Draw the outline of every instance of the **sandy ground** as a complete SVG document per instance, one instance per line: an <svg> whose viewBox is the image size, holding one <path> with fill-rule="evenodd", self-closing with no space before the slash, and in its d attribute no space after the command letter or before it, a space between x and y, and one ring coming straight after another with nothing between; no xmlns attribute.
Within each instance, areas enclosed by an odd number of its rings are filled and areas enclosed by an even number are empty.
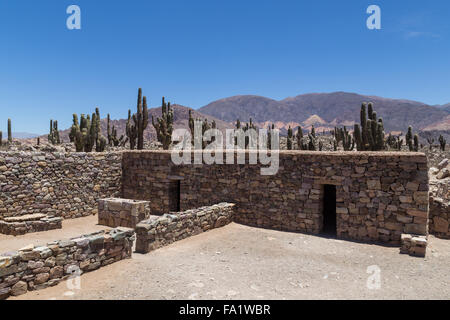
<svg viewBox="0 0 450 320"><path fill-rule="evenodd" d="M80 289L69 289L65 281L54 287L10 299L433 299L450 299L450 242L431 237L427 258L423 259L399 254L399 248L357 243L309 235L253 228L232 223L224 228L214 230L173 244L145 255L134 253L132 259L125 260L81 276ZM368 289L368 279L376 279L373 273L366 272L379 268L380 289Z"/></svg>
<svg viewBox="0 0 450 320"><path fill-rule="evenodd" d="M102 230L109 230L109 227L97 225L98 221L98 216L88 216L80 218L68 220L63 220L61 229L52 230L43 232L31 233L19 236L12 236L0 234L0 253L16 250L20 249L30 244L36 245L45 245L49 242L56 240L63 240L68 239L82 235L91 233Z"/></svg>

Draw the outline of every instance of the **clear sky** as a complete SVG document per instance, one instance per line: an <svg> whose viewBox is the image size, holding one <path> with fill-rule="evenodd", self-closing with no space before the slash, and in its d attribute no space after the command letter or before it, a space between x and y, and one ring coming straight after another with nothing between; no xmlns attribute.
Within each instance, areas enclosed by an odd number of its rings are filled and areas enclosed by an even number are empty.
<svg viewBox="0 0 450 320"><path fill-rule="evenodd" d="M171 102L197 108L218 99L239 94L254 94L279 99L304 93L342 91L421 101L430 104L450 103L450 0L419 0L327 0L225 0L70 0L0 0L0 130L6 131L7 117L13 118L13 131L47 133L50 118L59 120L61 130L70 126L73 113L91 113L98 105L103 117L109 112L113 118L126 118L128 108L135 108L138 87L142 87L152 107L158 106L163 95ZM376 3L381 9L381 30L370 30L366 27L367 7ZM66 9L71 3L81 7L81 30L68 30Z"/></svg>

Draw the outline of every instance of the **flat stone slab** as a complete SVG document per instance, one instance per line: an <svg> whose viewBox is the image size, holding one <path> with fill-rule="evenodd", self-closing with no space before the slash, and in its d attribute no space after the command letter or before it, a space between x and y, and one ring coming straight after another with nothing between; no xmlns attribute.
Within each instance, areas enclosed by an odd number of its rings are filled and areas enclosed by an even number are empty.
<svg viewBox="0 0 450 320"><path fill-rule="evenodd" d="M31 214L20 216L13 217L9 217L3 218L4 221L9 223L16 222L36 221L47 217L47 215L46 214L42 214L38 213L36 214Z"/></svg>

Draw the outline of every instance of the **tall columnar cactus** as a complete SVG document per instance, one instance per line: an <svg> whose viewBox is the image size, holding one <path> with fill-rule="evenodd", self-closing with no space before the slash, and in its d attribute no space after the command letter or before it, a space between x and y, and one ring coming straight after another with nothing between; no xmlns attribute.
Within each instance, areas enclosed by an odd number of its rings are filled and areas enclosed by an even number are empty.
<svg viewBox="0 0 450 320"><path fill-rule="evenodd" d="M419 150L419 139L417 134L415 134L413 140L414 138L414 142L413 151L418 152Z"/></svg>
<svg viewBox="0 0 450 320"><path fill-rule="evenodd" d="M405 137L407 146L408 146L409 150L410 151L414 151L413 140L413 138L412 127L410 126L409 125L407 133Z"/></svg>
<svg viewBox="0 0 450 320"><path fill-rule="evenodd" d="M156 123L152 115L152 123L156 131L158 141L162 143L164 150L168 150L170 146L172 138L173 128L174 114L170 102L166 104L164 96L162 99L162 114L161 118L156 118Z"/></svg>
<svg viewBox="0 0 450 320"><path fill-rule="evenodd" d="M446 143L446 139L443 139L445 138L441 135L440 134L439 141L440 145L440 149L441 151L445 151Z"/></svg>
<svg viewBox="0 0 450 320"><path fill-rule="evenodd" d="M1 147L3 143L2 138L2 131L0 131L0 145Z"/></svg>
<svg viewBox="0 0 450 320"><path fill-rule="evenodd" d="M430 137L429 138L428 136L427 141L429 145L429 150L432 151L433 144L435 140L434 138Z"/></svg>
<svg viewBox="0 0 450 320"><path fill-rule="evenodd" d="M272 122L272 125L269 125L269 129L267 133L267 148L268 150L272 150L272 137L275 127L275 126Z"/></svg>
<svg viewBox="0 0 450 320"><path fill-rule="evenodd" d="M126 132L127 138L130 143L130 150L134 150L136 146L137 132L137 128L132 122L131 110L129 110L128 113L128 118L126 126Z"/></svg>
<svg viewBox="0 0 450 320"><path fill-rule="evenodd" d="M360 117L360 121L361 127L357 124L355 124L354 129L354 138L358 151L376 151L385 150L386 147L385 142L385 138L384 127L382 118L377 119L377 115L373 108L373 104L369 103L367 106L364 102L361 107ZM368 110L367 115L366 114L366 105Z"/></svg>
<svg viewBox="0 0 450 320"><path fill-rule="evenodd" d="M138 91L137 109L137 113L133 115L133 121L136 127L137 131L137 149L141 151L144 147L144 132L147 127L148 123L148 110L146 96L142 97L142 90L140 87ZM164 104L164 97L163 102Z"/></svg>
<svg viewBox="0 0 450 320"><path fill-rule="evenodd" d="M11 119L8 119L8 143L12 143L12 132L11 123Z"/></svg>
<svg viewBox="0 0 450 320"><path fill-rule="evenodd" d="M110 115L108 112L107 117L107 133L108 145L111 146L113 145L112 136L112 134L110 124Z"/></svg>
<svg viewBox="0 0 450 320"><path fill-rule="evenodd" d="M293 140L292 142L293 136L293 132L290 126L289 126L288 130L287 139L287 148L288 150L292 150L293 148Z"/></svg>
<svg viewBox="0 0 450 320"><path fill-rule="evenodd" d="M60 138L58 127L58 122L56 121L50 120L50 129L49 133L48 138L49 143L56 145L61 143Z"/></svg>
<svg viewBox="0 0 450 320"><path fill-rule="evenodd" d="M297 130L297 132L295 136L297 142L297 146L298 150L306 150L308 149L308 145L307 144L303 142L303 131L300 125Z"/></svg>

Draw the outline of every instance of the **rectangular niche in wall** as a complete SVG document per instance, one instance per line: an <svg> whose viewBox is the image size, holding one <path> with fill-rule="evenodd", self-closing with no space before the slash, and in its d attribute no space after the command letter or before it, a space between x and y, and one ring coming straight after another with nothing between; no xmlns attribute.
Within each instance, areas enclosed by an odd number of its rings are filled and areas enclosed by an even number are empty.
<svg viewBox="0 0 450 320"><path fill-rule="evenodd" d="M181 181L179 180L173 180L169 182L169 211L172 212L177 212L181 211L181 193L180 195L181 189Z"/></svg>
<svg viewBox="0 0 450 320"><path fill-rule="evenodd" d="M323 185L323 202L322 206L323 210L323 226L322 233L328 235L332 236L336 236L337 232L336 215L336 186L332 185Z"/></svg>

